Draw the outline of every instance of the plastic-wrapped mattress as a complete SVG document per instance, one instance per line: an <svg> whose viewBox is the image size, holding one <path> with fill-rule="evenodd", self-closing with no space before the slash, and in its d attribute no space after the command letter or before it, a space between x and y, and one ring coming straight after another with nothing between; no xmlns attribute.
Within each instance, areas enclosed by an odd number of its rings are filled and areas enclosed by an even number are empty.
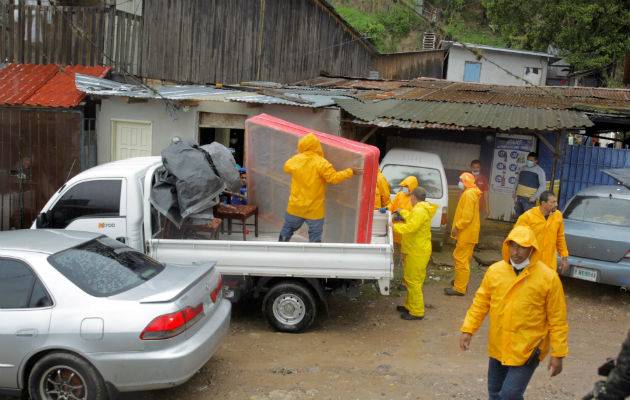
<svg viewBox="0 0 630 400"><path fill-rule="evenodd" d="M326 158L337 171L352 167L363 168L364 173L335 185L328 185L326 194L325 209L324 242L352 243L370 243L376 183L376 175L379 156L378 148L358 142L308 129L262 113L245 121L245 162L248 174L248 204L258 205L259 217L281 229L290 192L291 176L284 172L283 167L286 161L296 153L299 139L311 132L320 140Z"/></svg>

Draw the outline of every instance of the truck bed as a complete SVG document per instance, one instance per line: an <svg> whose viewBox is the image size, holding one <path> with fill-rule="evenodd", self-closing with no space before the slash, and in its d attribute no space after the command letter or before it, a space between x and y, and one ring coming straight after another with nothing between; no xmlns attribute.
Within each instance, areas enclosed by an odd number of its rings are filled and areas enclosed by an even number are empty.
<svg viewBox="0 0 630 400"><path fill-rule="evenodd" d="M253 232L247 235L247 241L243 241L241 232L226 233L218 240L178 239L152 239L150 244L152 256L163 262L186 263L201 261L216 261L218 270L224 275L272 276L314 278L377 280L382 294L389 294L389 281L393 278L392 237L391 228L387 228L387 215L375 216L372 243L368 244L342 243L313 243L305 242L303 237L291 242L277 242L278 233L262 227L258 238L254 237Z"/></svg>

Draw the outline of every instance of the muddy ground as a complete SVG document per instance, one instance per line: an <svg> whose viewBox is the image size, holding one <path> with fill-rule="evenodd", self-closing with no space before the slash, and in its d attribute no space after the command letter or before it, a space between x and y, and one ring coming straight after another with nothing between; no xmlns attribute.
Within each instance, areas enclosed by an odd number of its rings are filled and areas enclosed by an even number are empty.
<svg viewBox="0 0 630 400"><path fill-rule="evenodd" d="M123 395L123 399L195 400L220 399L487 399L486 383L487 363L487 321L473 339L471 351L463 352L458 348L459 328L486 267L474 267L471 276L471 288L466 296L454 298L443 295L442 291L453 275L450 267L431 264L425 286L426 318L421 321L403 321L395 310L396 305L402 304L405 290L394 290L391 296L381 296L369 285L365 285L358 300L333 295L329 300L328 316L320 315L311 329L301 334L275 333L266 323L261 313L259 302L251 301L236 305L233 309L230 333L219 350L203 369L184 385L173 389ZM530 399L578 399L591 389L597 378L596 369L606 358L617 355L630 324L630 296L613 287L563 278L568 311L570 355L565 358L563 373L550 379L546 369L548 358L543 361L536 372L525 395ZM452 246L444 249L443 258L447 258Z"/></svg>

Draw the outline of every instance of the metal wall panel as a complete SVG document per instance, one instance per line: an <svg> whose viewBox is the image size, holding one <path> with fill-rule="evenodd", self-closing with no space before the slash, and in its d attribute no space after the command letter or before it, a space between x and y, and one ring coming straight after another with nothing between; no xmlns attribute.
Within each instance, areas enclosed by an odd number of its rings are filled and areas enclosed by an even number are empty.
<svg viewBox="0 0 630 400"><path fill-rule="evenodd" d="M0 108L0 230L28 228L41 208L60 186L81 170L81 135L82 113L78 111L44 110L36 109Z"/></svg>
<svg viewBox="0 0 630 400"><path fill-rule="evenodd" d="M584 146L572 146L568 146L562 167L562 173L559 197L559 206L561 210L571 198L575 194L584 187L599 185L615 184L616 181L600 171L604 169L617 168L625 168L630 167L630 149L620 149L600 147Z"/></svg>

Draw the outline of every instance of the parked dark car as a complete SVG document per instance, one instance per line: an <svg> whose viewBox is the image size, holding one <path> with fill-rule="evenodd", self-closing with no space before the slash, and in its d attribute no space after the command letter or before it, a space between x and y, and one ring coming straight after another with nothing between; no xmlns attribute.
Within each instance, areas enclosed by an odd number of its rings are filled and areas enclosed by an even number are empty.
<svg viewBox="0 0 630 400"><path fill-rule="evenodd" d="M587 187L578 192L569 202L563 210L566 240L570 256L568 260L569 268L565 271L564 275L579 279L600 283L619 286L626 289L630 289L630 191L627 187L620 185L603 185Z"/></svg>

